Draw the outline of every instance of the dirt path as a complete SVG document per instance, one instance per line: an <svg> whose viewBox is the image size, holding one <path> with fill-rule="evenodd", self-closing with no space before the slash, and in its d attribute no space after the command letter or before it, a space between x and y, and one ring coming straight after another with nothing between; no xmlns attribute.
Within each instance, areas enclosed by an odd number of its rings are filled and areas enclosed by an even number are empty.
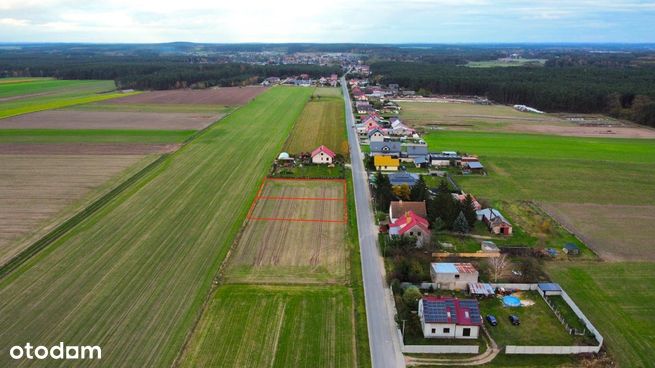
<svg viewBox="0 0 655 368"><path fill-rule="evenodd" d="M406 357L406 366L420 366L424 365L435 366L475 366L489 363L500 353L501 349L491 337L483 326L482 330L488 340L487 343L487 348L485 352L476 356L459 359L426 358Z"/></svg>

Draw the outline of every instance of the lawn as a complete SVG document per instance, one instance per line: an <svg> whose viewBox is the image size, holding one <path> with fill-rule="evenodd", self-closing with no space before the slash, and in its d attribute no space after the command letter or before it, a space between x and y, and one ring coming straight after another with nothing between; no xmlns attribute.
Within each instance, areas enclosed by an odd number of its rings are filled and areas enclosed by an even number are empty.
<svg viewBox="0 0 655 368"><path fill-rule="evenodd" d="M349 151L346 133L344 103L341 98L327 98L329 99L313 100L306 105L287 142L285 143L284 150L292 154L297 154L303 152L310 152L319 146L324 145L336 153L341 154L347 157Z"/></svg>
<svg viewBox="0 0 655 368"><path fill-rule="evenodd" d="M342 93L342 89L338 87L317 87L314 92L313 96L316 97L320 98L329 97L336 97L340 99L344 98L343 97Z"/></svg>
<svg viewBox="0 0 655 368"><path fill-rule="evenodd" d="M354 332L351 295L346 287L299 287L227 285L219 287L213 296L181 360L181 367L356 367Z"/></svg>
<svg viewBox="0 0 655 368"><path fill-rule="evenodd" d="M481 300L480 305L482 315L493 314L498 321L498 325L494 327L490 326L485 322L492 337L500 347L511 345L542 346L567 346L576 344L576 339L567 333L564 327L540 296L535 292L522 292L520 299L534 301L533 305L524 307L512 308L505 307L500 299L495 297ZM519 316L521 322L520 326L513 326L508 319L511 314Z"/></svg>
<svg viewBox="0 0 655 368"><path fill-rule="evenodd" d="M655 357L655 336L652 332L655 328L655 292L653 288L655 284L655 263L600 263L596 262L584 263L549 263L547 270L551 277L564 288L604 337L604 344L621 367L651 367Z"/></svg>
<svg viewBox="0 0 655 368"><path fill-rule="evenodd" d="M170 366L178 355L201 310L215 275L242 224L259 185L272 160L279 151L312 91L307 89L275 87L221 121L213 125L180 150L166 158L163 163L69 232L0 281L0 366L10 366L10 359L6 352L18 342L27 341L49 346L61 341L74 345L102 345L103 360L84 361L85 366ZM61 361L50 361L51 366L65 366L70 364ZM24 366L39 365L39 361L24 361Z"/></svg>
<svg viewBox="0 0 655 368"><path fill-rule="evenodd" d="M0 143L180 143L190 138L197 131L191 130L155 130L85 129L0 129Z"/></svg>
<svg viewBox="0 0 655 368"><path fill-rule="evenodd" d="M21 81L0 84L0 119L12 116L33 112L70 106L80 104L95 102L125 96L128 94L113 92L116 88L113 81L102 81L86 80L82 81L72 80L35 79L27 82Z"/></svg>

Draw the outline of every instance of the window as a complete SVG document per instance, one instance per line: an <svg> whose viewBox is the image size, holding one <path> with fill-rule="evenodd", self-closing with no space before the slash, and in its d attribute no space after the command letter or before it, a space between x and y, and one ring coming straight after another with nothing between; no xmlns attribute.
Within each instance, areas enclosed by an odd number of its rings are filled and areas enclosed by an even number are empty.
<svg viewBox="0 0 655 368"><path fill-rule="evenodd" d="M460 277L459 273L458 275L457 273L455 276L455 279L459 279Z"/></svg>
<svg viewBox="0 0 655 368"><path fill-rule="evenodd" d="M417 236L421 237L419 236L421 236L421 232L417 232Z"/></svg>
<svg viewBox="0 0 655 368"><path fill-rule="evenodd" d="M410 236L413 236L415 234L412 232L410 232Z"/></svg>
<svg viewBox="0 0 655 368"><path fill-rule="evenodd" d="M431 331L432 334L435 334L436 332L436 328L432 328Z"/></svg>
<svg viewBox="0 0 655 368"><path fill-rule="evenodd" d="M450 328L444 328L443 331L444 334L446 334L450 333Z"/></svg>
<svg viewBox="0 0 655 368"><path fill-rule="evenodd" d="M471 335L471 329L469 328L464 328L463 331L463 336L466 337L470 337Z"/></svg>

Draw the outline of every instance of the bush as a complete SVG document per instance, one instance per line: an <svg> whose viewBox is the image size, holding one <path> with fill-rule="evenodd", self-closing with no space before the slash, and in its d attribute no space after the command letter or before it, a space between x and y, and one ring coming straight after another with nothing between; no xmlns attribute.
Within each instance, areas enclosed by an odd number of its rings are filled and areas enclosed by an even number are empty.
<svg viewBox="0 0 655 368"><path fill-rule="evenodd" d="M415 286L411 286L405 290L402 296L403 301L408 308L415 311L418 307L418 301L422 298L422 294L419 289Z"/></svg>

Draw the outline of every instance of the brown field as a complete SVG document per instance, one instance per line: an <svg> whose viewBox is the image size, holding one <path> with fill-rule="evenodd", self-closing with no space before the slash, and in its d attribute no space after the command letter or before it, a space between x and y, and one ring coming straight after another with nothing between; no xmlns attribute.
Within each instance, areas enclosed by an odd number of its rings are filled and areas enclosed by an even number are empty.
<svg viewBox="0 0 655 368"><path fill-rule="evenodd" d="M110 101L105 102L109 104L204 104L229 105L241 105L246 103L265 91L267 87L227 87L197 90L186 89L158 91L152 91L126 97L114 99Z"/></svg>
<svg viewBox="0 0 655 368"><path fill-rule="evenodd" d="M202 113L164 113L142 112L113 112L91 111L52 110L11 117L0 121L0 129L124 129L153 130L197 130L202 129L219 119L222 115Z"/></svg>
<svg viewBox="0 0 655 368"><path fill-rule="evenodd" d="M181 144L152 144L130 143L25 143L0 143L0 154L9 155L143 155L157 153L168 153L177 150Z"/></svg>
<svg viewBox="0 0 655 368"><path fill-rule="evenodd" d="M550 215L580 238L602 258L608 261L655 261L655 229L652 225L652 221L655 216L655 206L613 205L566 203L546 203L541 205Z"/></svg>
<svg viewBox="0 0 655 368"><path fill-rule="evenodd" d="M0 264L4 263L54 227L78 211L84 206L153 160L157 156L129 155L49 155L0 155Z"/></svg>
<svg viewBox="0 0 655 368"><path fill-rule="evenodd" d="M253 206L251 215L227 263L226 278L229 282L268 283L331 283L343 281L347 270L347 249L345 239L345 189L342 181L334 180L302 180L298 181L269 179L265 183Z"/></svg>
<svg viewBox="0 0 655 368"><path fill-rule="evenodd" d="M655 138L655 129L641 127L635 124L595 115L576 114L575 117L582 117L604 122L601 126L585 126L556 114L539 114L520 112L510 106L500 105L482 105L463 103L426 102L405 102L400 102L402 109L401 118L413 127L430 129L467 130L501 132L533 133L566 136L619 138Z"/></svg>

